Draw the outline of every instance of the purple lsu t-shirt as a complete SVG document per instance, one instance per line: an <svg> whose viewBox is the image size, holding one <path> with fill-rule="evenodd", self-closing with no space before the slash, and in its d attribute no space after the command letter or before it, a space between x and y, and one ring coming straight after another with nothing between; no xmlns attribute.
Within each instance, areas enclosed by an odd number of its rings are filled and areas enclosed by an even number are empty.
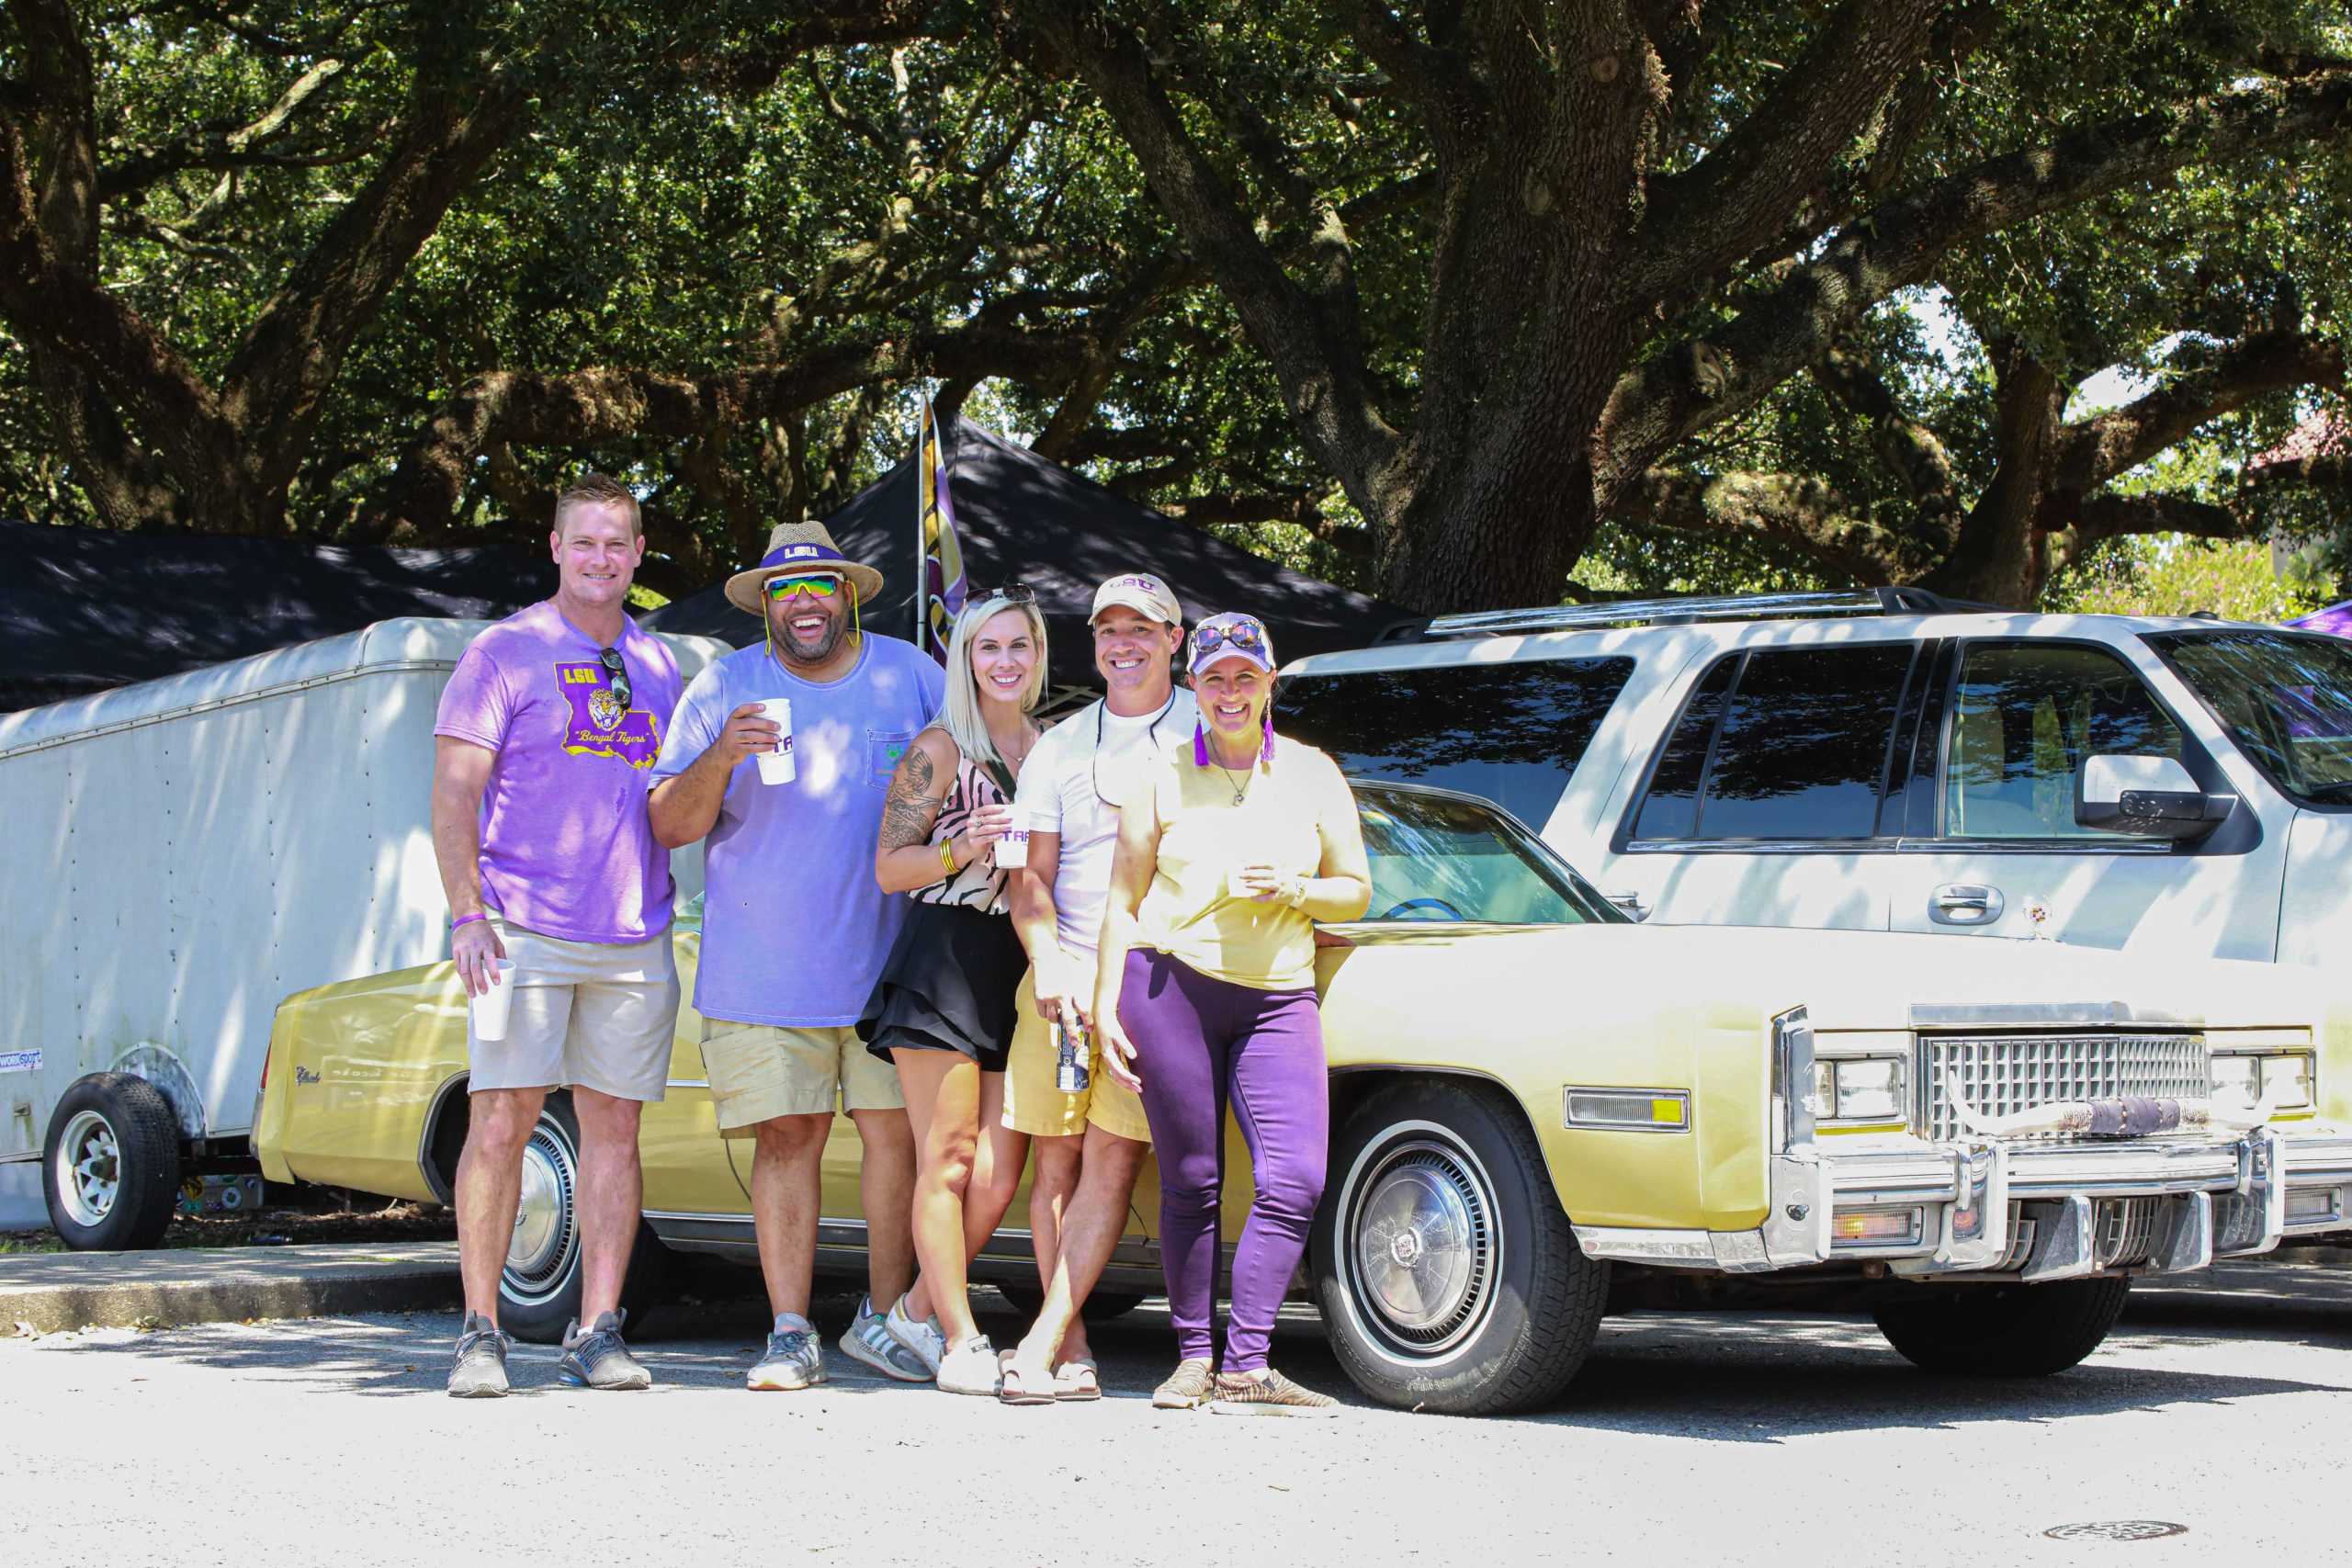
<svg viewBox="0 0 2352 1568"><path fill-rule="evenodd" d="M605 944L637 943L668 929L674 892L667 852L652 836L647 811L647 778L681 693L680 675L669 649L627 617L616 647L628 675L630 704L623 712L599 658L601 645L571 625L549 600L527 607L480 634L460 659L439 703L435 733L490 749L496 754L481 806L480 863L484 904L523 928L559 939Z"/></svg>

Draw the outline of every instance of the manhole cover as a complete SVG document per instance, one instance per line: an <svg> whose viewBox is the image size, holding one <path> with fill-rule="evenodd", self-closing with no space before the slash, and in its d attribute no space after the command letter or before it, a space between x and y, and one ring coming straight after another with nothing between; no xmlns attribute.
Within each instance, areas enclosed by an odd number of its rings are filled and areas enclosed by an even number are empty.
<svg viewBox="0 0 2352 1568"><path fill-rule="evenodd" d="M2157 1520L2111 1520L2067 1524L2047 1529L2042 1533L2048 1538L2071 1540L2137 1541L2169 1537L2187 1533L2188 1526Z"/></svg>

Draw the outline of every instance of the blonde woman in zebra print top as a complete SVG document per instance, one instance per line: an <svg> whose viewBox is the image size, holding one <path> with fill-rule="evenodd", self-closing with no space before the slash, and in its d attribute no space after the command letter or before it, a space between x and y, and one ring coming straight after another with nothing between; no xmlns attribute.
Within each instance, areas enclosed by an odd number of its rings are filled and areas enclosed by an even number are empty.
<svg viewBox="0 0 2352 1568"><path fill-rule="evenodd" d="M944 1391L994 1396L1001 1387L995 1350L975 1325L967 1299L967 1237L989 1235L1012 1201L1026 1157L1027 1137L1002 1125L1003 1075L1016 1019L1015 994L1027 962L1007 912L1006 873L994 867L994 847L1010 828L1015 779L1041 731L1033 717L1046 671L1046 629L1030 592L1017 587L978 597L958 618L948 648L944 706L902 757L891 783L876 848L876 879L886 892L909 894L914 904L858 1026L869 1050L897 1067L918 1149L912 1225L921 1278L886 1318L889 1333L924 1359Z"/></svg>

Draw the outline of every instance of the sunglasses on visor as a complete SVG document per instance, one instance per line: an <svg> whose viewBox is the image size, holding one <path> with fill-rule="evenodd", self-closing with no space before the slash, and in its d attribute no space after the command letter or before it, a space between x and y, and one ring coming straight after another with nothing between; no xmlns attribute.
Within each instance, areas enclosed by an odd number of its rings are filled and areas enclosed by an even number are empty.
<svg viewBox="0 0 2352 1568"><path fill-rule="evenodd" d="M825 573L774 577L766 581L765 589L768 599L773 602L780 602L803 592L818 597L831 597L841 585L841 578L834 574Z"/></svg>
<svg viewBox="0 0 2352 1568"><path fill-rule="evenodd" d="M597 654L598 662L609 676L608 686L624 714L632 706L633 692L623 658L616 649L601 649Z"/></svg>
<svg viewBox="0 0 2352 1568"><path fill-rule="evenodd" d="M1193 659L1197 660L1224 648L1263 655L1266 649L1265 637L1261 627L1252 621L1199 626L1193 635Z"/></svg>

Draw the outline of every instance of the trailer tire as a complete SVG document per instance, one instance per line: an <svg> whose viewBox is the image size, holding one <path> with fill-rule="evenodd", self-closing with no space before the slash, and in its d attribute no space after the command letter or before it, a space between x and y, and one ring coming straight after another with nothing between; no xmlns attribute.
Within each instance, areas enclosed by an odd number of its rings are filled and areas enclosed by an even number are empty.
<svg viewBox="0 0 2352 1568"><path fill-rule="evenodd" d="M2131 1283L2128 1278L2071 1280L2040 1285L1973 1285L1922 1292L1923 1300L1883 1303L1873 1313L1882 1333L1900 1354L1924 1371L1950 1375L2017 1378L2048 1376L2074 1367L2098 1348L2121 1313Z"/></svg>
<svg viewBox="0 0 2352 1568"><path fill-rule="evenodd" d="M118 1251L151 1248L160 1241L175 1213L180 1179L179 1125L170 1104L153 1084L132 1075L108 1072L86 1076L67 1088L51 1116L42 1158L42 1190L52 1225L68 1247L76 1250Z"/></svg>
<svg viewBox="0 0 2352 1568"><path fill-rule="evenodd" d="M576 1198L579 1163L579 1128L568 1092L548 1094L525 1150L519 1210L508 1257L499 1280L499 1325L520 1340L556 1344L580 1312L582 1284ZM623 1284L621 1302L636 1331L666 1292L668 1253L641 1219Z"/></svg>

